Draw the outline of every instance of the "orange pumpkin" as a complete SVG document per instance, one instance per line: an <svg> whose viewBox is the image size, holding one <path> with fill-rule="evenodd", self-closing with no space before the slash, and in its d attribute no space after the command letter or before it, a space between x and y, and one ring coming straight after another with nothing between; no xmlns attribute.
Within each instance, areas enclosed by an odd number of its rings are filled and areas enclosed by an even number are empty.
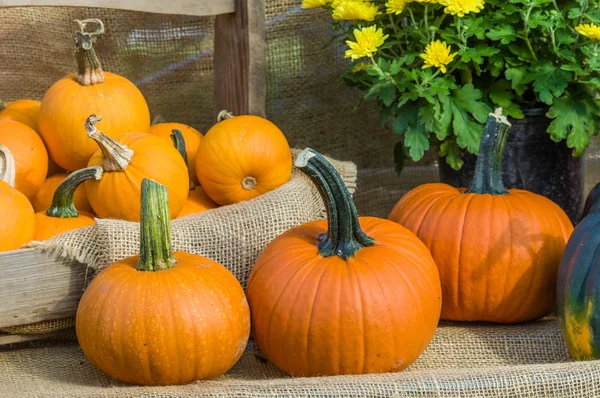
<svg viewBox="0 0 600 398"><path fill-rule="evenodd" d="M328 208L328 219L311 222L287 231L271 242L258 258L248 281L247 295L251 310L254 339L265 356L283 371L298 376L354 374L400 371L410 365L425 349L434 335L441 309L441 290L438 271L428 250L412 232L390 221L371 217L358 217L350 195L340 176L322 156L308 148L298 156L296 165L312 179L318 187Z"/></svg>
<svg viewBox="0 0 600 398"><path fill-rule="evenodd" d="M0 143L0 221L0 251L5 251L17 249L31 240L33 236L35 223L34 218L34 212L32 207L26 196L14 188L15 182L15 160L10 150L5 146Z"/></svg>
<svg viewBox="0 0 600 398"><path fill-rule="evenodd" d="M96 166L79 170L70 174L66 179L59 184L54 194L51 206L45 211L40 211L35 214L35 231L33 239L39 241L46 240L63 233L80 228L96 224L92 214L83 212L79 213L74 204L75 193L78 187L85 181L91 179L99 180L102 176L104 170L100 167Z"/></svg>
<svg viewBox="0 0 600 398"><path fill-rule="evenodd" d="M0 143L8 147L14 156L16 164L16 180L15 187L27 196L31 201L33 199L46 178L48 165L48 154L41 139L33 129L21 123L10 120L0 120Z"/></svg>
<svg viewBox="0 0 600 398"><path fill-rule="evenodd" d="M232 273L218 263L202 256L172 251L170 237L168 198L165 187L145 179L142 183L141 245L140 256L127 258L108 267L97 275L83 294L76 314L76 333L83 352L92 364L107 374L124 382L148 385L184 384L196 380L216 377L231 368L241 356L249 338L250 322L248 305L242 288Z"/></svg>
<svg viewBox="0 0 600 398"><path fill-rule="evenodd" d="M47 178L41 186L32 202L33 207L36 212L42 212L47 210L51 206L54 194L59 185L70 175L62 172L61 174L57 174ZM84 184L77 186L74 197L74 206L79 210L86 213L92 213L93 211L87 198L87 195Z"/></svg>
<svg viewBox="0 0 600 398"><path fill-rule="evenodd" d="M202 187L213 201L220 205L226 205L248 200L275 189L288 181L291 176L292 164L291 151L288 143L282 132L272 122L257 116L246 115L237 117L226 116L208 131L200 143L196 157L196 173Z"/></svg>
<svg viewBox="0 0 600 398"><path fill-rule="evenodd" d="M203 137L199 131L189 126L179 123L159 123L151 125L147 133L162 137L166 139L170 139L173 130L176 129L182 133L184 139L190 179L194 184L199 184L199 183L196 173L195 163L198 147Z"/></svg>
<svg viewBox="0 0 600 398"><path fill-rule="evenodd" d="M91 19L90 20L78 21L81 31L76 33L76 57L79 71L56 82L46 93L42 101L39 122L40 130L52 159L65 170L73 171L86 167L90 158L97 148L93 141L87 138L83 125L88 116L95 113L105 116L105 120L101 126L111 137L117 137L124 133L134 131L145 132L151 123L147 104L142 94L135 85L123 77L103 71L93 47L96 37L105 31L101 20ZM91 33L84 31L89 23L97 23L99 27L97 31Z"/></svg>
<svg viewBox="0 0 600 398"><path fill-rule="evenodd" d="M139 198L142 178L151 178L169 187L170 218L175 218L182 209L188 195L189 187L189 178L187 168L184 161L176 149L167 141L159 137L143 133L127 133L122 135L116 140L111 138L99 131L96 127L96 122L103 118L91 115L86 122L86 127L89 137L96 141L99 148L89 161L88 166L102 166L105 172L101 180L87 180L86 185L88 199L95 213L102 218L113 218L131 221L140 221L140 202L134 198Z"/></svg>
<svg viewBox="0 0 600 398"><path fill-rule="evenodd" d="M414 232L430 250L440 272L443 294L442 319L468 321L486 321L502 323L515 323L539 318L555 310L557 273L562 254L573 227L568 217L560 207L545 197L523 190L505 188L502 181L502 153L510 127L508 120L499 113L490 115L483 134L474 178L468 190L454 188L445 184L425 184L411 191L399 201L388 217Z"/></svg>

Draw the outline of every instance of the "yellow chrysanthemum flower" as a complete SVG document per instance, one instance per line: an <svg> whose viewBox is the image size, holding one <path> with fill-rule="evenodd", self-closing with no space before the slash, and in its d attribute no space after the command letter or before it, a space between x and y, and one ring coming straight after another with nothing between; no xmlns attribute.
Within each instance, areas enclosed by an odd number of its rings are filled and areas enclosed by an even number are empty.
<svg viewBox="0 0 600 398"><path fill-rule="evenodd" d="M410 1L411 0L389 0L385 5L387 14L394 14L398 15L402 13L404 10L406 6Z"/></svg>
<svg viewBox="0 0 600 398"><path fill-rule="evenodd" d="M345 53L345 58L350 58L353 60L365 57L372 57L377 50L377 48L381 46L388 37L390 35L384 35L381 28L376 29L376 26L371 26L360 29L362 30L354 29L355 42L349 40L345 42L349 48Z"/></svg>
<svg viewBox="0 0 600 398"><path fill-rule="evenodd" d="M373 21L376 15L381 14L377 5L367 1L355 0L347 0L343 1L337 2L333 5L333 19L340 20L354 20Z"/></svg>
<svg viewBox="0 0 600 398"><path fill-rule="evenodd" d="M425 69L433 66L438 67L444 74L447 71L446 66L453 60L457 53L450 53L451 50L447 43L437 40L429 43L426 47L424 53L420 54L420 57L425 60L425 62L422 68Z"/></svg>
<svg viewBox="0 0 600 398"><path fill-rule="evenodd" d="M600 40L600 27L592 23L588 24L581 24L579 25L575 28L578 33L594 40Z"/></svg>
<svg viewBox="0 0 600 398"><path fill-rule="evenodd" d="M455 15L462 17L472 12L477 13L481 11L484 7L484 0L439 0L439 3L445 6L444 12L448 14Z"/></svg>
<svg viewBox="0 0 600 398"><path fill-rule="evenodd" d="M352 68L351 72L353 73L357 73L361 71L368 71L369 69L369 64L365 63L359 63Z"/></svg>
<svg viewBox="0 0 600 398"><path fill-rule="evenodd" d="M332 2L332 0L303 0L302 5L301 7L305 9L316 8L324 7L326 5Z"/></svg>

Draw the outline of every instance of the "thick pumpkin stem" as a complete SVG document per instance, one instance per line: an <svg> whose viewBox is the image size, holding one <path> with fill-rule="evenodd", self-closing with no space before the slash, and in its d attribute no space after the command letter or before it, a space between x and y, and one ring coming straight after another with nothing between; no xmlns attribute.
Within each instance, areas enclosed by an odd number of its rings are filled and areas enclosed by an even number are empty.
<svg viewBox="0 0 600 398"><path fill-rule="evenodd" d="M502 159L508 135L510 131L511 125L507 119L502 113L502 109L498 108L494 113L490 113L484 129L481 141L473 179L469 187L464 193L502 195L509 193L503 184L502 171Z"/></svg>
<svg viewBox="0 0 600 398"><path fill-rule="evenodd" d="M96 123L102 120L102 116L90 115L85 123L88 137L96 141L102 152L104 161L103 166L104 171L124 171L130 163L134 154L134 153L131 149L112 138L106 135L97 129Z"/></svg>
<svg viewBox="0 0 600 398"><path fill-rule="evenodd" d="M177 129L173 129L170 136L173 142L175 147L178 151L182 157L189 171L189 164L186 150L186 146L184 138L181 130ZM189 185L189 189L190 191L195 189L195 185L190 178Z"/></svg>
<svg viewBox="0 0 600 398"><path fill-rule="evenodd" d="M14 188L15 186L16 169L15 160L9 148L4 145L0 144L0 180L4 181L10 186Z"/></svg>
<svg viewBox="0 0 600 398"><path fill-rule="evenodd" d="M71 173L57 188L54 194L52 204L46 212L47 216L58 218L73 218L78 216L79 214L74 205L74 197L76 189L84 182L90 179L101 180L103 173L103 169L99 166L92 166Z"/></svg>
<svg viewBox="0 0 600 398"><path fill-rule="evenodd" d="M0 99L0 111L2 111L6 109L8 105L8 103L4 101L1 101Z"/></svg>
<svg viewBox="0 0 600 398"><path fill-rule="evenodd" d="M173 254L171 240L170 217L167 187L149 179L143 179L141 189L141 234L140 257L138 262L137 269L141 271L158 271L167 269L172 267L176 261Z"/></svg>
<svg viewBox="0 0 600 398"><path fill-rule="evenodd" d="M76 46L75 55L78 69L75 78L81 85L86 86L102 83L104 82L104 72L98 58L93 45L99 35L104 34L104 24L98 19L87 19L85 20L74 20L79 26L80 31L75 33L75 42ZM97 29L93 32L87 32L86 27L90 24L97 24Z"/></svg>
<svg viewBox="0 0 600 398"><path fill-rule="evenodd" d="M217 116L217 122L220 122L224 120L230 119L234 117L235 117L232 113L226 110L221 110Z"/></svg>
<svg viewBox="0 0 600 398"><path fill-rule="evenodd" d="M355 206L350 194L342 179L333 166L321 155L312 149L307 148L297 157L295 165L313 181L319 190L326 205L328 213L328 229L327 236L319 242L320 254L326 257L336 255L344 259L352 258L355 253L364 247L371 246L376 242L362 231Z"/></svg>

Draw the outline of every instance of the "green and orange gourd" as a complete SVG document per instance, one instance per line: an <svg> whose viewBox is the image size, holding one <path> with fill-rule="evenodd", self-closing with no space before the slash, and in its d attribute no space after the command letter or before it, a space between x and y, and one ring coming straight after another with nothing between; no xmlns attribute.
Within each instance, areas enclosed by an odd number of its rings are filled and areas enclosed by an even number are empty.
<svg viewBox="0 0 600 398"><path fill-rule="evenodd" d="M179 252L173 253L171 245L168 197L166 187L145 178L142 182L142 202L140 255L124 259L106 268L95 277L83 294L76 314L76 333L83 352L92 364L105 373L126 383L149 385L164 385L183 384L198 380L216 377L231 368L241 356L248 341L250 330L249 308L241 286L233 274L221 265L205 257Z"/></svg>
<svg viewBox="0 0 600 398"><path fill-rule="evenodd" d="M312 149L306 149L297 157L296 166L310 177L318 188L326 204L328 219L311 222L289 230L270 243L258 258L248 281L247 294L252 316L253 338L267 358L283 371L298 376L355 374L399 371L410 365L425 349L434 335L441 309L441 289L438 271L428 250L411 231L389 220L370 217L358 217L351 197L340 176L328 161Z"/></svg>
<svg viewBox="0 0 600 398"><path fill-rule="evenodd" d="M443 295L442 319L465 321L487 321L501 323L514 323L537 319L546 315L555 309L558 265L573 227L565 212L549 199L525 190L506 189L502 180L502 156L511 124L499 111L490 115L484 129L474 177L468 189L454 187L439 183L421 185L403 196L388 217L414 232L430 250L440 272Z"/></svg>
<svg viewBox="0 0 600 398"><path fill-rule="evenodd" d="M52 204L53 198L57 188L63 181L69 177L69 174L64 173L60 173L48 177L41 186L35 197L31 202L36 212L46 211ZM77 186L74 196L73 202L76 209L88 213L93 213L93 209L91 207L87 198L87 193L84 184Z"/></svg>

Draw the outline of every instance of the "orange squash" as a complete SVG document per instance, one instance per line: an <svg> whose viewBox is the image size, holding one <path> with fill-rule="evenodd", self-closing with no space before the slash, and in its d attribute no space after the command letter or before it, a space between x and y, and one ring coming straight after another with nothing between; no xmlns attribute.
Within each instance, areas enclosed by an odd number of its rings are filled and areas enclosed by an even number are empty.
<svg viewBox="0 0 600 398"><path fill-rule="evenodd" d="M8 147L14 156L16 165L16 180L15 187L27 196L32 201L46 178L48 165L48 154L41 139L33 129L21 123L10 120L0 120L0 143Z"/></svg>
<svg viewBox="0 0 600 398"><path fill-rule="evenodd" d="M223 112L219 122L208 131L200 143L196 157L196 173L201 185L211 199L221 206L248 200L270 191L289 181L292 169L292 160L290 147L283 133L271 122L261 117L248 115L234 117Z"/></svg>
<svg viewBox="0 0 600 398"><path fill-rule="evenodd" d="M46 93L41 104L39 124L41 133L51 156L57 164L66 170L73 171L86 167L90 158L97 148L93 141L89 140L83 127L85 121L90 114L100 114L106 117L101 127L112 137L117 137L124 133L134 131L143 132L147 130L150 124L150 117L147 103L138 88L128 80L123 77L103 71L94 49L93 44L97 37L105 32L101 20L91 19L78 22L81 31L76 33L76 57L79 71L56 82ZM85 31L87 24L98 23L98 31L89 33Z"/></svg>
<svg viewBox="0 0 600 398"><path fill-rule="evenodd" d="M78 187L85 181L91 179L99 180L102 177L103 171L102 167L97 166L79 170L70 174L66 179L59 184L54 194L51 206L45 211L40 211L35 214L35 231L33 239L39 241L46 240L63 233L80 228L96 224L92 214L83 212L79 213L74 204L75 193Z"/></svg>
<svg viewBox="0 0 600 398"><path fill-rule="evenodd" d="M61 174L57 174L47 178L41 186L32 202L33 207L36 212L46 211L52 204L54 194L59 185L70 175L62 172ZM86 188L84 184L77 186L74 197L74 206L79 210L86 213L94 213L87 198Z"/></svg>
<svg viewBox="0 0 600 398"><path fill-rule="evenodd" d="M199 183L196 173L195 163L197 151L200 143L203 137L199 131L187 125L179 123L158 123L151 125L147 133L162 137L166 139L170 139L173 130L176 129L182 133L184 139L190 179L194 184L199 184Z"/></svg>
<svg viewBox="0 0 600 398"><path fill-rule="evenodd" d="M179 214L187 198L189 189L189 178L187 168L184 161L177 150L168 141L158 137L144 133L127 133L120 136L117 140L109 137L96 128L96 123L103 118L91 115L86 122L86 128L89 136L99 147L89 161L88 166L103 166L104 174L101 180L87 180L86 187L88 199L95 213L102 218L113 218L131 221L139 221L140 213L140 204L139 200L141 183L143 178L151 178L167 186L169 191L170 214L173 219Z"/></svg>
<svg viewBox="0 0 600 398"><path fill-rule="evenodd" d="M250 275L247 292L252 318L253 338L266 357L283 371L298 376L355 374L399 371L410 365L425 349L434 335L441 310L441 289L438 271L428 250L412 232L388 220L371 217L358 217L350 195L340 176L323 157L310 148L299 154L296 165L316 183L328 208L328 219L310 222L285 232L268 245L259 257Z"/></svg>
<svg viewBox="0 0 600 398"><path fill-rule="evenodd" d="M221 265L205 257L181 252L173 253L171 246L168 201L166 187L144 178L142 185L141 247L139 256L127 258L106 268L95 277L82 296L76 315L76 332L82 350L91 363L105 373L127 383L150 385L186 384L195 380L213 378L229 370L240 358L248 341L250 330L249 308L241 286L232 273Z"/></svg>
<svg viewBox="0 0 600 398"><path fill-rule="evenodd" d="M507 119L499 112L490 115L483 133L474 179L467 190L438 183L422 185L412 190L399 201L388 217L414 232L430 250L440 271L443 295L442 319L465 321L485 321L501 323L517 323L536 319L546 315L556 308L556 288L558 267L567 241L574 228L561 207L544 197L524 190L504 188L502 177L502 154L510 126Z"/></svg>
<svg viewBox="0 0 600 398"><path fill-rule="evenodd" d="M10 150L5 146L0 143L0 221L0 252L17 249L31 240L33 236L35 223L34 218L34 212L32 207L26 196L14 188L15 182L15 160Z"/></svg>

